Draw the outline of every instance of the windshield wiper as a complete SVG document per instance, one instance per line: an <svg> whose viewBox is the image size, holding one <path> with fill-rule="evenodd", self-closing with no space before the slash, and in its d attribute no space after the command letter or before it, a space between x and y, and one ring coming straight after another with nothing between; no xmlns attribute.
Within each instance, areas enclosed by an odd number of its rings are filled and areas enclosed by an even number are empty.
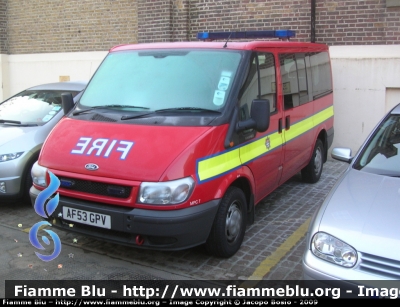
<svg viewBox="0 0 400 307"><path fill-rule="evenodd" d="M206 112L221 113L220 111L216 110L208 109L204 108L192 107L178 107L176 108L169 108L156 110L155 112L159 112L176 111L182 111L180 110L187 111L201 111Z"/></svg>
<svg viewBox="0 0 400 307"><path fill-rule="evenodd" d="M121 120L125 120L137 118L142 117L156 113L168 112L173 111L182 111L180 110L187 111L199 111L206 112L221 113L220 111L202 108L192 107L179 107L177 108L169 108L156 110L152 112L145 113L133 115L126 116L122 116L121 119Z"/></svg>
<svg viewBox="0 0 400 307"><path fill-rule="evenodd" d="M21 122L20 121L10 120L6 120L0 119L0 123L9 123L21 125Z"/></svg>
<svg viewBox="0 0 400 307"><path fill-rule="evenodd" d="M152 112L143 113L132 115L125 115L121 117L121 120L126 120L136 118L142 117L155 113L154 111Z"/></svg>
<svg viewBox="0 0 400 307"><path fill-rule="evenodd" d="M81 110L80 110L73 112L73 114L74 116L82 113L96 109L107 108L135 108L146 109L150 109L147 107L138 106L128 105L111 104L109 105L104 105L91 107L87 109Z"/></svg>
<svg viewBox="0 0 400 307"><path fill-rule="evenodd" d="M0 123L3 123L8 124L8 123L17 125L22 126L28 127L31 126L38 126L38 124L34 123L23 123L19 121L11 120L0 120Z"/></svg>

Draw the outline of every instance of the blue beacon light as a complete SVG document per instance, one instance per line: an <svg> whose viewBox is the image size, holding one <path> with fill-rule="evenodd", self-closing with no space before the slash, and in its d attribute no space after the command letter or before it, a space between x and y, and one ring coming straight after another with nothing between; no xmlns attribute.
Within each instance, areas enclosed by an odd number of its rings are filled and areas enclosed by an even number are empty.
<svg viewBox="0 0 400 307"><path fill-rule="evenodd" d="M247 31L225 32L198 32L197 39L204 40L213 40L234 39L249 39L270 38L274 38L287 39L295 37L295 31L291 30L263 30L261 31Z"/></svg>

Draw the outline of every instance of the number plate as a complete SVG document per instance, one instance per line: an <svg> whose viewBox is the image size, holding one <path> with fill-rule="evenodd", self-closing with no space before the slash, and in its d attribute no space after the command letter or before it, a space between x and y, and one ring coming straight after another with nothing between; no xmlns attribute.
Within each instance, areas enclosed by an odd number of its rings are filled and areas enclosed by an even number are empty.
<svg viewBox="0 0 400 307"><path fill-rule="evenodd" d="M108 215L101 214L83 210L76 209L67 207L63 207L63 219L80 223L99 227L104 228L111 229L111 217Z"/></svg>

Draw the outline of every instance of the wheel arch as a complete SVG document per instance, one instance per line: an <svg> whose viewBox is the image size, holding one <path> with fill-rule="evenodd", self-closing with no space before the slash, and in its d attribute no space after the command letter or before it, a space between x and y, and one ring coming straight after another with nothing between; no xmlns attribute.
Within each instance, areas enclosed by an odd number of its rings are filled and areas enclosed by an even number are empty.
<svg viewBox="0 0 400 307"><path fill-rule="evenodd" d="M254 205L255 207L254 200L254 195L250 181L246 178L245 177L242 177L238 178L232 182L233 183L229 186L233 186L238 188L242 190L244 194L246 199L247 211L247 224L250 225L254 223Z"/></svg>
<svg viewBox="0 0 400 307"><path fill-rule="evenodd" d="M324 164L327 160L328 152L328 140L327 133L325 129L322 129L319 133L317 137L317 139L320 139L323 145L324 149L323 155L324 153L323 160Z"/></svg>

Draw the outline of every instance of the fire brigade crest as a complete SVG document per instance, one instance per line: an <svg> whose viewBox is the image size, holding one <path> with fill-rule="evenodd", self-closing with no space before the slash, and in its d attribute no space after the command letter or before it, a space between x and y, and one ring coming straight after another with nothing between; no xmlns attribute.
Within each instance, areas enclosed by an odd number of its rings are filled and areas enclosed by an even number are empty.
<svg viewBox="0 0 400 307"><path fill-rule="evenodd" d="M269 150L271 146L270 142L270 138L268 136L265 141L265 145L268 150Z"/></svg>

